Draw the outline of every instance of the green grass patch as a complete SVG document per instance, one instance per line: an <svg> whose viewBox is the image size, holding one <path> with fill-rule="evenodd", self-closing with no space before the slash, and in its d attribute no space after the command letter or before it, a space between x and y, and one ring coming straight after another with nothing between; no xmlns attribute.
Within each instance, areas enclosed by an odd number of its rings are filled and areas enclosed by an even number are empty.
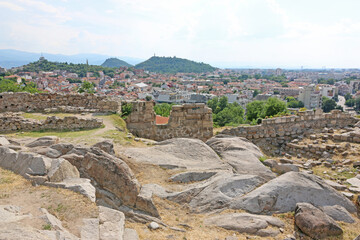
<svg viewBox="0 0 360 240"><path fill-rule="evenodd" d="M52 228L50 224L45 224L47 225L43 225L42 228L44 230L51 230Z"/></svg>
<svg viewBox="0 0 360 240"><path fill-rule="evenodd" d="M26 132L14 134L9 134L9 136L14 137L33 137L37 138L47 136L56 136L62 138L76 138L88 135L89 137L97 131L98 131L98 128L94 129L87 130L73 131L48 131L38 131Z"/></svg>
<svg viewBox="0 0 360 240"><path fill-rule="evenodd" d="M258 158L260 159L259 160L262 162L263 162L268 159L267 156L262 156Z"/></svg>
<svg viewBox="0 0 360 240"><path fill-rule="evenodd" d="M74 116L74 114L66 113L52 113L48 114L34 113L24 113L20 116L23 116L25 118L39 120L46 120L48 116L49 117L54 116L61 118L67 117L70 116Z"/></svg>

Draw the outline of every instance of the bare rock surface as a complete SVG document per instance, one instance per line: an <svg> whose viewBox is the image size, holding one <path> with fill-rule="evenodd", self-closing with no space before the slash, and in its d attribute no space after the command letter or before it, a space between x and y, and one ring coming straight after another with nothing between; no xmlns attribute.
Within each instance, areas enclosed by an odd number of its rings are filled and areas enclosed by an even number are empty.
<svg viewBox="0 0 360 240"><path fill-rule="evenodd" d="M328 206L339 205L347 209L350 213L354 213L356 209L355 205L343 195L324 182L322 179L316 176L300 172L288 172L266 183L245 195L234 199L230 204L230 208L235 209L243 209L252 213L262 214L275 213L280 213L294 211L297 203L303 202L310 203L316 206Z"/></svg>
<svg viewBox="0 0 360 240"><path fill-rule="evenodd" d="M88 219L83 219L83 225L81 229L81 239L84 240L99 240L100 235L99 234L99 219L97 218L90 218Z"/></svg>
<svg viewBox="0 0 360 240"><path fill-rule="evenodd" d="M125 228L124 233L124 240L139 240L139 237L136 231L136 230L128 228Z"/></svg>
<svg viewBox="0 0 360 240"><path fill-rule="evenodd" d="M223 135L217 135L206 142L215 152L221 156L222 160L228 164L233 168L236 173L253 175L257 175L267 180L269 180L275 177L275 174L271 172L271 170L262 164L259 159L263 155L258 147L246 139L245 138Z"/></svg>
<svg viewBox="0 0 360 240"><path fill-rule="evenodd" d="M181 173L174 175L170 178L171 181L176 182L185 183L201 181L208 179L215 175L218 172L214 172L212 171L208 172L204 171L205 172L187 172Z"/></svg>
<svg viewBox="0 0 360 240"><path fill-rule="evenodd" d="M95 147L99 148L104 151L110 154L115 155L114 147L112 142L108 140L100 142L99 142L93 145L93 147Z"/></svg>
<svg viewBox="0 0 360 240"><path fill-rule="evenodd" d="M324 239L331 236L336 236L340 235L344 232L341 228L334 220L319 209L308 203L297 203L295 211L295 223L298 228L304 233L312 238L317 239Z"/></svg>
<svg viewBox="0 0 360 240"><path fill-rule="evenodd" d="M90 179L84 178L67 178L60 182L46 182L43 184L47 186L54 187L68 189L81 194L88 198L93 202L95 202L96 198L96 190L94 186L91 183Z"/></svg>
<svg viewBox="0 0 360 240"><path fill-rule="evenodd" d="M354 219L344 207L337 205L333 205L335 206L325 206L321 208L325 214L326 214L332 218L336 221L342 221L348 223L354 223L355 221Z"/></svg>
<svg viewBox="0 0 360 240"><path fill-rule="evenodd" d="M100 240L123 240L124 231L125 217L123 213L119 211L105 207L99 206L99 232Z"/></svg>
<svg viewBox="0 0 360 240"><path fill-rule="evenodd" d="M0 146L5 146L10 145L10 142L4 137L0 136Z"/></svg>
<svg viewBox="0 0 360 240"><path fill-rule="evenodd" d="M74 166L68 161L64 159L60 158L52 160L48 175L50 181L53 182L60 182L66 179L76 178L80 178L80 176L79 172L75 166Z"/></svg>
<svg viewBox="0 0 360 240"><path fill-rule="evenodd" d="M269 216L249 214L250 213L233 213L231 214L227 214L215 216L208 218L204 221L205 225L213 225L224 228L228 230L232 230L236 231L240 233L244 233L258 235L263 237L267 237L269 236L274 237L281 232L276 228L280 228L284 227L284 223L277 218ZM270 226L275 228L268 228Z"/></svg>
<svg viewBox="0 0 360 240"><path fill-rule="evenodd" d="M128 148L124 150L124 155L128 156L138 162L150 163L167 168L177 168L191 170L219 170L230 169L228 165L224 163L214 151L202 141L197 139L175 138L156 143L155 146L146 148Z"/></svg>
<svg viewBox="0 0 360 240"><path fill-rule="evenodd" d="M27 144L26 147L34 148L35 147L46 146L50 146L54 144L58 143L59 139L58 137L54 136L45 136L47 137L43 137L39 138L32 142Z"/></svg>

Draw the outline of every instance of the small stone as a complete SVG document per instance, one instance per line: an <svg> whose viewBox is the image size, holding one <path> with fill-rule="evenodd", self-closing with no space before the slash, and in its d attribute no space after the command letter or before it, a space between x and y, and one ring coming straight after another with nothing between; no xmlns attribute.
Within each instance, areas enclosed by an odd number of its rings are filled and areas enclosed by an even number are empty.
<svg viewBox="0 0 360 240"><path fill-rule="evenodd" d="M160 228L159 224L155 222L152 222L148 225L149 229L155 230L159 228Z"/></svg>
<svg viewBox="0 0 360 240"><path fill-rule="evenodd" d="M342 194L350 200L353 200L354 198L354 194L352 193L346 192L342 192Z"/></svg>

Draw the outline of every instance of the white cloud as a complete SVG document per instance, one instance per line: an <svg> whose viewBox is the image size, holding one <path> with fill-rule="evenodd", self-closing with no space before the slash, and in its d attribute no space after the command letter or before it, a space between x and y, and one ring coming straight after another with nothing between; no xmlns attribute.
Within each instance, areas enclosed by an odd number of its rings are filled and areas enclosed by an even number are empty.
<svg viewBox="0 0 360 240"><path fill-rule="evenodd" d="M275 0L190 0L107 0L100 2L89 0L85 4L74 1L14 0L10 2L0 0L1 7L23 12L15 16L5 13L4 19L0 24L0 33L6 29L8 33L0 42L0 48L8 47L31 51L39 51L57 53L66 53L93 52L119 56L126 55L143 58L149 57L154 53L161 55L184 57L206 62L230 62L234 65L272 66L329 65L356 65L357 61L355 52L359 50L358 43L360 39L360 19L354 15L335 16L331 23L307 17L300 11L293 13L283 1ZM323 13L319 7L317 14Z"/></svg>
<svg viewBox="0 0 360 240"><path fill-rule="evenodd" d="M23 11L26 10L22 7L18 5L11 2L4 1L0 1L0 10L2 7L15 11ZM4 9L3 11L5 11Z"/></svg>

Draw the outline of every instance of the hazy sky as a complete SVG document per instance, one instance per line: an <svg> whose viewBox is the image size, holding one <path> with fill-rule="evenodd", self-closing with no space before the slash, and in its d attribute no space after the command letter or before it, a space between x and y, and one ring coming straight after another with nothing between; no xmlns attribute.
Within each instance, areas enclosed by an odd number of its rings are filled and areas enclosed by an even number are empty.
<svg viewBox="0 0 360 240"><path fill-rule="evenodd" d="M159 56L175 56L209 63L221 67L319 67L360 67L360 0L354 0L100 0L0 0L0 49L14 49L27 51L70 54L81 53L97 53L115 56L128 56L146 59L155 53Z"/></svg>

